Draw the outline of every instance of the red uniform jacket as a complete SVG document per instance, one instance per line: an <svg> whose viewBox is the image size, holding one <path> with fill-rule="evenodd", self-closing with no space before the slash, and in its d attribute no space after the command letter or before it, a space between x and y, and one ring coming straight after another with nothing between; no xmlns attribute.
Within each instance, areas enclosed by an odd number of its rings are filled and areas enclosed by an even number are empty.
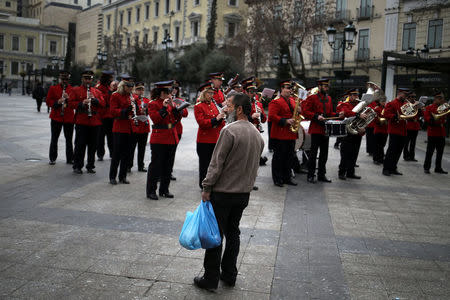
<svg viewBox="0 0 450 300"><path fill-rule="evenodd" d="M375 121L374 134L388 134L387 123L382 124L379 119L384 117L382 114L384 107L380 105L377 105L374 109L377 114L377 118L375 118Z"/></svg>
<svg viewBox="0 0 450 300"><path fill-rule="evenodd" d="M198 102L194 107L194 112L195 118L199 126L197 137L197 143L211 143L215 144L217 142L221 129L225 126L225 122L223 120L219 121L216 120L216 116L220 113L212 101L208 103L206 102Z"/></svg>
<svg viewBox="0 0 450 300"><path fill-rule="evenodd" d="M319 93L318 94L310 95L306 100L305 104L303 105L303 109L302 114L306 119L311 120L311 122L308 133L313 134L320 134L325 135L325 129L324 122L318 121L317 118L319 115L323 115L325 117L332 117L337 115L333 111L333 107L331 97L327 95L326 96ZM324 105L325 109L326 114L324 114Z"/></svg>
<svg viewBox="0 0 450 300"><path fill-rule="evenodd" d="M177 134L181 137L183 131L183 127L181 121L182 118L186 118L188 115L188 111L186 107L185 110L184 108L180 114L179 114L177 118L175 127L177 131ZM183 102L184 102L184 100L180 98L176 98Z"/></svg>
<svg viewBox="0 0 450 300"><path fill-rule="evenodd" d="M112 132L123 133L127 133L132 134L132 128L130 120L132 113L130 107L131 103L130 99L130 95L128 94L123 95L117 92L116 92L111 95L110 100L110 114L113 116L114 120Z"/></svg>
<svg viewBox="0 0 450 300"><path fill-rule="evenodd" d="M255 105L257 105L261 114L260 119L261 119L261 123L265 123L267 121L267 117L264 110L262 103L261 103L257 101L252 101L251 104L251 115L257 112L256 109ZM259 124L259 120L257 119L252 119L252 123L256 125L257 124Z"/></svg>
<svg viewBox="0 0 450 300"><path fill-rule="evenodd" d="M344 103L340 103L337 107L337 113L342 112L340 111L344 112L344 117L352 117L356 115L356 113L351 110L356 106L357 103L354 104L350 102L342 102Z"/></svg>
<svg viewBox="0 0 450 300"><path fill-rule="evenodd" d="M98 90L93 87L89 88L91 95L93 98L91 105L92 116L90 118L88 115L88 106L83 104L83 102L87 96L87 90L85 86L79 86L73 88L69 97L69 108L76 110L74 119L76 124L80 125L93 126L98 126L102 124L98 111L105 105L103 98L101 94Z"/></svg>
<svg viewBox="0 0 450 300"><path fill-rule="evenodd" d="M446 137L445 125L447 117L441 117L440 119L436 120L433 118L432 113L437 113L437 111L438 105L433 103L433 104L429 105L425 108L424 117L424 118L428 125L427 128L427 135L430 136L434 136L438 137L442 136Z"/></svg>
<svg viewBox="0 0 450 300"><path fill-rule="evenodd" d="M273 100L269 103L269 121L272 122L270 136L272 139L287 140L295 140L299 137L297 133L293 133L290 129L290 125L285 120L292 118L294 109L296 104L293 98L286 99L282 97L280 97Z"/></svg>
<svg viewBox="0 0 450 300"><path fill-rule="evenodd" d="M132 132L135 133L142 134L151 132L150 131L150 119L145 122L143 122L138 120L138 125L135 125L135 124L134 120L130 119L130 121L132 128ZM137 115L143 115L148 116L148 105L150 101L149 99L144 97L140 99L137 95L134 95L135 100L138 106L137 109Z"/></svg>
<svg viewBox="0 0 450 300"><path fill-rule="evenodd" d="M367 106L373 109L375 109L378 105L379 104L375 101L372 102ZM375 119L370 123L368 124L367 128L375 128L376 119L375 121Z"/></svg>
<svg viewBox="0 0 450 300"><path fill-rule="evenodd" d="M164 107L163 104L164 99L157 99L150 102L148 108L148 112L151 119L153 123L153 128L150 140L150 144L167 144L176 145L179 141L177 132L174 125L175 125L176 119L178 117L175 109L171 106Z"/></svg>
<svg viewBox="0 0 450 300"><path fill-rule="evenodd" d="M225 101L225 97L222 90L221 89L217 90L214 89L214 94L213 99L215 100L218 105L223 105L221 104Z"/></svg>
<svg viewBox="0 0 450 300"><path fill-rule="evenodd" d="M99 110L101 119L108 118L113 118L110 111L110 98L112 93L111 92L108 86L103 85L99 84L96 88L100 91L103 97L105 103L105 107Z"/></svg>
<svg viewBox="0 0 450 300"><path fill-rule="evenodd" d="M68 107L68 103L64 109L64 114L65 115L61 116L62 105L57 102L61 98L63 89L62 84L51 86L49 90L46 98L46 102L47 106L52 108L49 117L51 119L58 122L69 123L74 123L74 110ZM72 86L68 84L65 91L69 96L69 98L72 91ZM68 102L68 99L66 101Z"/></svg>
<svg viewBox="0 0 450 300"><path fill-rule="evenodd" d="M419 131L420 129L420 127L419 118L422 113L420 109L418 113L414 118L412 118L407 120L406 129L410 131Z"/></svg>
<svg viewBox="0 0 450 300"><path fill-rule="evenodd" d="M388 133L390 134L394 134L404 136L408 135L407 134L406 126L406 122L405 120L401 120L398 116L401 112L400 108L405 102L400 101L397 97L395 99L385 105L384 117L388 120Z"/></svg>

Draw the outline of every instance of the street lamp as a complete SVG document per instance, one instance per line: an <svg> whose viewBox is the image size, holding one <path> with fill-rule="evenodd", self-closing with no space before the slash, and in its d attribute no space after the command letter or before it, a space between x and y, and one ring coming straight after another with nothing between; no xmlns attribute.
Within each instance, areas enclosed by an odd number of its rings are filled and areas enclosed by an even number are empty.
<svg viewBox="0 0 450 300"><path fill-rule="evenodd" d="M162 43L165 47L165 74L167 77L168 73L168 52L170 47L171 49L172 43L172 39L170 38L170 34L168 33L164 38L164 39L162 42Z"/></svg>
<svg viewBox="0 0 450 300"><path fill-rule="evenodd" d="M333 50L337 50L342 49L341 72L335 71L336 77L341 77L341 89L344 90L343 83L344 78L345 78L351 74L351 71L344 71L345 57L345 50L350 50L355 43L355 39L357 32L355 27L351 20L348 25L344 29L344 33L342 41L338 42L336 41L336 37L337 31L331 23L330 27L326 31L328 39L328 43Z"/></svg>
<svg viewBox="0 0 450 300"><path fill-rule="evenodd" d="M406 52L407 55L414 55L418 58L416 59L424 59L428 58L429 52L429 47L425 44L423 48L414 50L411 46ZM415 76L415 80L417 81L418 75L418 69L416 66Z"/></svg>
<svg viewBox="0 0 450 300"><path fill-rule="evenodd" d="M107 58L107 52L103 52L99 51L97 54L97 58L99 63L99 67L100 67L106 62Z"/></svg>

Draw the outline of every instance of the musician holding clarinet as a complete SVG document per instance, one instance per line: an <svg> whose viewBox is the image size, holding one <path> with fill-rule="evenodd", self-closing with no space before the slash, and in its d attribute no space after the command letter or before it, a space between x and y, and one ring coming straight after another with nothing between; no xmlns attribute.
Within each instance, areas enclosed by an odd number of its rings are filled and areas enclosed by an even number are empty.
<svg viewBox="0 0 450 300"><path fill-rule="evenodd" d="M64 128L64 135L66 143L66 164L73 164L73 145L74 113L73 109L68 108L68 101L69 95L72 91L72 87L69 83L70 76L70 72L62 69L59 73L59 77L60 83L56 85L51 86L48 92L46 99L47 106L52 108L49 118L51 119L51 141L49 151L49 164L54 166L58 155L58 141L62 128Z"/></svg>
<svg viewBox="0 0 450 300"><path fill-rule="evenodd" d="M107 146L109 150L109 155L112 159L113 143L112 130L114 119L110 112L110 100L111 94L115 91L110 88L113 78L114 72L109 70L103 70L100 78L100 82L95 86L102 94L103 98L105 102L105 106L100 112L100 116L102 124L100 128L99 133L97 144L97 153L98 161L102 161L105 153L105 136L107 141Z"/></svg>
<svg viewBox="0 0 450 300"><path fill-rule="evenodd" d="M215 72L209 74L210 80L213 86L213 89L214 93L213 98L215 102L218 106L222 107L223 104L222 104L225 100L225 96L222 90L222 84L224 79L223 76L224 72Z"/></svg>
<svg viewBox="0 0 450 300"><path fill-rule="evenodd" d="M74 120L76 125L75 130L76 134L75 139L75 146L73 166L73 170L74 174L82 174L82 169L84 165L84 159L87 147L87 161L86 168L88 173L95 173L95 159L96 145L98 136L99 126L101 126L101 121L98 112L99 108L104 107L104 101L100 92L94 88L92 83L94 72L88 69L82 72L82 85L77 87L73 88L69 96L69 109L76 109Z"/></svg>
<svg viewBox="0 0 450 300"><path fill-rule="evenodd" d="M120 163L119 178L119 182L125 184L131 183L127 179L127 172L129 161L131 141L132 125L134 114L133 109L137 104L135 99L132 94L134 83L130 76L122 76L122 81L119 83L117 91L111 95L110 102L110 112L114 120L112 132L113 132L113 150L109 174L110 184L115 185L117 184L116 175Z"/></svg>
<svg viewBox="0 0 450 300"><path fill-rule="evenodd" d="M151 93L151 102L149 103L148 112L153 124L150 141L151 153L151 161L148 168L147 177L147 185L146 189L147 197L152 200L158 200L156 193L158 179L160 179L159 196L167 198L174 198L174 195L169 192L171 164L179 140L175 124L177 118L179 113L173 103L171 92L173 81L169 81L157 82Z"/></svg>

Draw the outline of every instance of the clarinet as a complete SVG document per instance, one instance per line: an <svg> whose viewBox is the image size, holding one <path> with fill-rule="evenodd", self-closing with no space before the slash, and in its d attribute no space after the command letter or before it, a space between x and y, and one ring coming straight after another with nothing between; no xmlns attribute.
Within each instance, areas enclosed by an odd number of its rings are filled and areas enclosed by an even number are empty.
<svg viewBox="0 0 450 300"><path fill-rule="evenodd" d="M223 108L217 104L217 103L213 97L211 100L217 109L220 115L221 114L223 113ZM225 123L226 125L227 123L226 118L222 119Z"/></svg>
<svg viewBox="0 0 450 300"><path fill-rule="evenodd" d="M87 96L86 96L89 101L87 105L88 106L88 110L87 113L88 117L92 117L91 99L90 87L91 86L87 85Z"/></svg>
<svg viewBox="0 0 450 300"><path fill-rule="evenodd" d="M138 125L137 112L136 104L133 98L132 93L130 93L130 104L132 107L132 119L134 120L134 124L137 126Z"/></svg>
<svg viewBox="0 0 450 300"><path fill-rule="evenodd" d="M258 122L256 125L256 127L260 133L264 132L264 131L261 124L261 111L258 105L257 104L256 98L255 100L254 98L255 112L259 113Z"/></svg>
<svg viewBox="0 0 450 300"><path fill-rule="evenodd" d="M67 105L67 101L65 97L64 100L64 101L62 105L60 114L63 118L64 114L64 110ZM63 86L62 97L61 95L62 99L64 94L65 94L66 87L65 83Z"/></svg>
<svg viewBox="0 0 450 300"><path fill-rule="evenodd" d="M141 113L142 111L144 115L147 115L145 111L145 104L143 100L143 97L141 96L139 96L139 98L141 101L141 105L140 109L141 107ZM145 122L146 125L148 125L148 118Z"/></svg>

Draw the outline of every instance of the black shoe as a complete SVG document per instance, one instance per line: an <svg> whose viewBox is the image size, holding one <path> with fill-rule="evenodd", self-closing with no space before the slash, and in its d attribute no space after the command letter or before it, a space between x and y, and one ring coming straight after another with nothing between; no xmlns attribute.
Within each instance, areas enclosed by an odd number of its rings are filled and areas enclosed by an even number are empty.
<svg viewBox="0 0 450 300"><path fill-rule="evenodd" d="M279 181L275 182L274 181L274 185L281 187L283 187L284 186L282 182L277 182Z"/></svg>
<svg viewBox="0 0 450 300"><path fill-rule="evenodd" d="M159 192L159 196L166 198L174 198L174 195L169 192Z"/></svg>
<svg viewBox="0 0 450 300"><path fill-rule="evenodd" d="M117 185L117 183L116 179L110 179L109 183L112 185Z"/></svg>
<svg viewBox="0 0 450 300"><path fill-rule="evenodd" d="M357 164L355 164L355 167L359 167L359 165Z"/></svg>
<svg viewBox="0 0 450 300"><path fill-rule="evenodd" d="M334 148L338 150L339 150L339 144L334 144Z"/></svg>
<svg viewBox="0 0 450 300"><path fill-rule="evenodd" d="M66 164L73 164L73 160L68 160L70 161L66 161Z"/></svg>
<svg viewBox="0 0 450 300"><path fill-rule="evenodd" d="M382 174L386 176L391 176L391 174L389 170L384 170L383 169Z"/></svg>
<svg viewBox="0 0 450 300"><path fill-rule="evenodd" d="M297 183L295 181L290 180L283 182L288 185L297 186Z"/></svg>
<svg viewBox="0 0 450 300"><path fill-rule="evenodd" d="M333 181L331 180L324 175L322 176L318 176L318 181L330 183Z"/></svg>
<svg viewBox="0 0 450 300"><path fill-rule="evenodd" d="M418 162L418 160L414 158L411 158L411 161L416 162Z"/></svg>
<svg viewBox="0 0 450 300"><path fill-rule="evenodd" d="M87 168L87 173L95 174L97 172L93 169L89 168L88 170Z"/></svg>
<svg viewBox="0 0 450 300"><path fill-rule="evenodd" d="M424 172L426 174L430 174L430 170L429 169L425 169Z"/></svg>
<svg viewBox="0 0 450 300"><path fill-rule="evenodd" d="M99 157L98 156L98 161L103 161L103 159L104 161L103 156Z"/></svg>
<svg viewBox="0 0 450 300"><path fill-rule="evenodd" d="M131 173L131 168L128 168L127 171L127 173Z"/></svg>
<svg viewBox="0 0 450 300"><path fill-rule="evenodd" d="M361 179L361 176L358 176L354 174L352 175L347 175L347 178L354 179Z"/></svg>
<svg viewBox="0 0 450 300"><path fill-rule="evenodd" d="M402 158L405 160L403 161L411 161L411 159L407 157Z"/></svg>
<svg viewBox="0 0 450 300"><path fill-rule="evenodd" d="M138 168L138 171L141 172L147 172L147 169L144 167L140 168Z"/></svg>
<svg viewBox="0 0 450 300"><path fill-rule="evenodd" d="M210 291L217 289L218 285L218 283L216 283L208 282L204 277L200 277L198 276L194 278L194 285L198 287L199 288L204 289Z"/></svg>
<svg viewBox="0 0 450 300"><path fill-rule="evenodd" d="M73 169L73 173L76 174L83 174L83 171L80 169Z"/></svg>
<svg viewBox="0 0 450 300"><path fill-rule="evenodd" d="M157 200L159 199L155 192L152 193L151 192L148 196L147 194L147 198L151 199L152 200Z"/></svg>
<svg viewBox="0 0 450 300"><path fill-rule="evenodd" d="M382 163L378 161L374 161L372 162L376 165L381 165Z"/></svg>
<svg viewBox="0 0 450 300"><path fill-rule="evenodd" d="M123 184L130 184L130 183L126 178L124 179L119 179L119 182Z"/></svg>
<svg viewBox="0 0 450 300"><path fill-rule="evenodd" d="M265 157L261 157L260 160L259 165L262 166L266 165L266 163L268 159L268 158L264 156Z"/></svg>
<svg viewBox="0 0 450 300"><path fill-rule="evenodd" d="M57 163L55 161L51 161L50 160L49 165L55 165Z"/></svg>
<svg viewBox="0 0 450 300"><path fill-rule="evenodd" d="M443 170L444 169L435 169L434 173L435 171L435 173L444 174L448 174L448 172Z"/></svg>
<svg viewBox="0 0 450 300"><path fill-rule="evenodd" d="M346 176L342 174L340 174L339 173L338 178L342 180L346 180Z"/></svg>
<svg viewBox="0 0 450 300"><path fill-rule="evenodd" d="M397 171L399 170L396 170L389 172L394 175L404 175L401 173Z"/></svg>
<svg viewBox="0 0 450 300"><path fill-rule="evenodd" d="M170 180L175 181L176 181L176 177L175 177L172 175L170 175Z"/></svg>
<svg viewBox="0 0 450 300"><path fill-rule="evenodd" d="M257 186L253 186L253 188L252 189L256 191L259 189Z"/></svg>
<svg viewBox="0 0 450 300"><path fill-rule="evenodd" d="M223 273L220 274L220 279L224 284L225 286L230 287L234 287L236 282L236 278L232 279L233 278L229 278L223 275Z"/></svg>
<svg viewBox="0 0 450 300"><path fill-rule="evenodd" d="M307 182L312 183L314 183L312 184L316 183L316 181L314 175L312 176L308 176L307 178Z"/></svg>

